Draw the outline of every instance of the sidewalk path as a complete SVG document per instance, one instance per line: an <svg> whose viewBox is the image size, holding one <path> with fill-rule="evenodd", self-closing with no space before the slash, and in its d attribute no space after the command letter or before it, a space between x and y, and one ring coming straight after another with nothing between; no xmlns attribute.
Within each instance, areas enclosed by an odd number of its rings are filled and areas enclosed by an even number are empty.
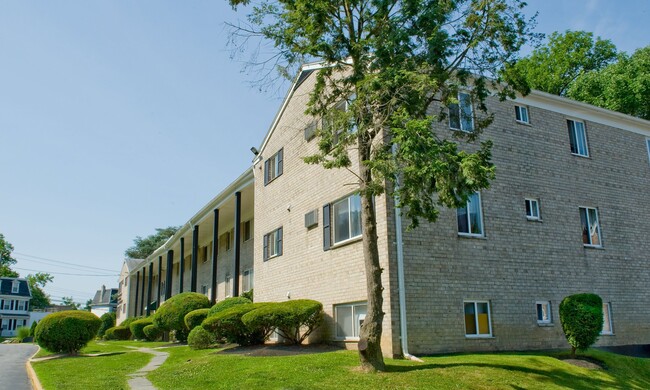
<svg viewBox="0 0 650 390"><path fill-rule="evenodd" d="M141 348L129 347L137 351L154 355L151 361L146 366L132 374L128 375L133 378L127 381L132 390L154 390L156 389L150 381L146 378L146 374L156 369L162 365L169 355L167 352L161 352L148 348Z"/></svg>
<svg viewBox="0 0 650 390"><path fill-rule="evenodd" d="M26 363L30 356L34 355L38 349L37 345L25 343L26 344L0 344L0 388L20 390L31 390L32 386L26 372Z"/></svg>

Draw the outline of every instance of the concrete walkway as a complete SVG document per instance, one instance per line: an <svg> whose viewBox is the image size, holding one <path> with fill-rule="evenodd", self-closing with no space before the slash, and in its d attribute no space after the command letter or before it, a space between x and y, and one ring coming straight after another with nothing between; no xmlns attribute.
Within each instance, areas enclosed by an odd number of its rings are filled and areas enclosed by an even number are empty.
<svg viewBox="0 0 650 390"><path fill-rule="evenodd" d="M32 386L28 377L26 369L26 363L31 356L36 353L38 347L33 344L21 343L23 344L0 344L0 389L31 390Z"/></svg>
<svg viewBox="0 0 650 390"><path fill-rule="evenodd" d="M154 355L151 361L144 367L134 373L128 375L133 378L128 380L128 384L132 390L154 390L156 389L150 381L146 377L147 374L161 366L170 355L166 352L161 352L148 348L143 348L129 347L136 351Z"/></svg>

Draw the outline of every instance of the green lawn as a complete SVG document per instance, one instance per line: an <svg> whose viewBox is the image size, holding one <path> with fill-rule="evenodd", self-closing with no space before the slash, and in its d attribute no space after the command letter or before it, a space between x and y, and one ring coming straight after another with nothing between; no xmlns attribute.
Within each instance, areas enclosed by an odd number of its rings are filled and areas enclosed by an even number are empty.
<svg viewBox="0 0 650 390"><path fill-rule="evenodd" d="M170 344L167 342L150 342L128 341L90 341L87 346L80 351L81 354L89 354L132 351L128 346L137 347L142 347L153 348ZM56 354L42 348L41 348L34 358L40 358Z"/></svg>

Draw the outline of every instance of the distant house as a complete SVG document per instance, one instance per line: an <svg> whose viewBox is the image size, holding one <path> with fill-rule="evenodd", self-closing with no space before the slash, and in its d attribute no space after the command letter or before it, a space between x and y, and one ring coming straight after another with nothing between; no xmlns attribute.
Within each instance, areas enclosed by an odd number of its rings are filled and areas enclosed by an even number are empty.
<svg viewBox="0 0 650 390"><path fill-rule="evenodd" d="M136 315L135 313L130 311L130 307L135 305L129 305L130 302L135 299L136 289L131 289L131 283L129 283L130 275L131 272L136 270L145 261L142 259L133 259L129 258L125 259L120 273L117 300L116 324L118 325L130 315L132 316ZM137 306L137 299L136 304Z"/></svg>
<svg viewBox="0 0 650 390"><path fill-rule="evenodd" d="M118 299L117 300L118 288L111 288L107 289L103 284L101 290L97 291L90 305L91 309L91 312L99 317L106 313L115 312L116 310Z"/></svg>
<svg viewBox="0 0 650 390"><path fill-rule="evenodd" d="M30 301L32 296L26 279L22 278L10 278L4 277L0 279L0 336L5 337L15 336L17 327L27 326L29 322L29 315L28 310Z"/></svg>

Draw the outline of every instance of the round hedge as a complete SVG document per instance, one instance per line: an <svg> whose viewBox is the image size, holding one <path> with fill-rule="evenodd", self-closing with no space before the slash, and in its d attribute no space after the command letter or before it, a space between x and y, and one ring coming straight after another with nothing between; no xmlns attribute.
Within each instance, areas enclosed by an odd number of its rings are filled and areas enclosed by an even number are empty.
<svg viewBox="0 0 650 390"><path fill-rule="evenodd" d="M198 350L201 349L207 349L216 343L216 339L214 335L206 330L202 326L198 326L193 328L188 337L188 346L192 349Z"/></svg>
<svg viewBox="0 0 650 390"><path fill-rule="evenodd" d="M49 314L40 321L35 330L35 337L40 347L52 352L74 354L84 347L89 341L95 338L102 322L96 315L86 311L73 310Z"/></svg>
<svg viewBox="0 0 650 390"><path fill-rule="evenodd" d="M145 318L136 321L132 321L129 327L133 336L133 338L139 340L144 340L148 338L144 332L144 328L149 325L153 324L152 318Z"/></svg>
<svg viewBox="0 0 650 390"><path fill-rule="evenodd" d="M198 326L200 326L203 321L208 316L210 309L206 308L198 309L191 312L186 315L184 319L184 322L187 328L194 330Z"/></svg>
<svg viewBox="0 0 650 390"><path fill-rule="evenodd" d="M559 311L562 327L568 342L572 347L572 355L575 356L575 351L589 348L597 339L602 329L603 323L602 299L597 294L583 293L565 297L560 304Z"/></svg>
<svg viewBox="0 0 650 390"><path fill-rule="evenodd" d="M98 337L103 337L107 329L108 329L115 326L116 320L116 314L113 312L109 312L111 313L106 313L101 316L100 319L102 323L98 331Z"/></svg>
<svg viewBox="0 0 650 390"><path fill-rule="evenodd" d="M198 293L186 292L174 296L164 302L158 309L153 317L153 324L162 330L169 331L177 331L177 335L187 331L184 321L185 316L192 311L199 309L210 307L210 301L206 296Z"/></svg>
<svg viewBox="0 0 650 390"><path fill-rule="evenodd" d="M144 326L143 331L149 341L155 341L159 339L162 335L163 331L151 323L150 325Z"/></svg>
<svg viewBox="0 0 650 390"><path fill-rule="evenodd" d="M253 302L249 299L241 296L239 297L235 297L227 298L217 303L209 309L208 317L212 316L218 313L236 305L249 304Z"/></svg>
<svg viewBox="0 0 650 390"><path fill-rule="evenodd" d="M109 340L129 340L131 337L131 333L130 329L124 326L118 326L107 329L104 335L104 339Z"/></svg>
<svg viewBox="0 0 650 390"><path fill-rule="evenodd" d="M270 332L270 329L256 328L249 328L244 325L241 320L242 316L251 311L266 305L268 303L250 303L241 305L243 304L233 306L212 316L210 316L202 323L202 327L209 332L213 333L217 339L224 339L228 342L245 346L249 345L262 344Z"/></svg>
<svg viewBox="0 0 650 390"><path fill-rule="evenodd" d="M317 328L321 325L323 318L323 308L321 303L315 300L301 299L267 304L242 316L241 321L250 329L264 329L269 330L277 329L278 333L291 343L296 344L300 344Z"/></svg>

